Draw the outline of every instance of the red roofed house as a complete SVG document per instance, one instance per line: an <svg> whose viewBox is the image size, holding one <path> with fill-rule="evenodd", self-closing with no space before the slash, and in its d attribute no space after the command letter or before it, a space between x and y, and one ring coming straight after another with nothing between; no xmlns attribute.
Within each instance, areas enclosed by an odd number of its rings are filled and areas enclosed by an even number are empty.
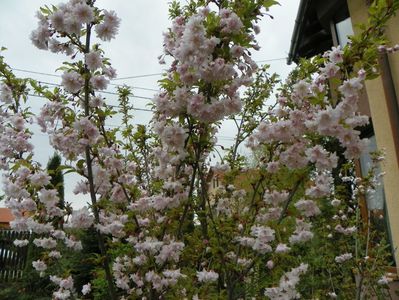
<svg viewBox="0 0 399 300"><path fill-rule="evenodd" d="M12 214L10 209L6 208L0 208L0 229L9 229L10 227L10 223L13 219L14 221L14 216Z"/></svg>

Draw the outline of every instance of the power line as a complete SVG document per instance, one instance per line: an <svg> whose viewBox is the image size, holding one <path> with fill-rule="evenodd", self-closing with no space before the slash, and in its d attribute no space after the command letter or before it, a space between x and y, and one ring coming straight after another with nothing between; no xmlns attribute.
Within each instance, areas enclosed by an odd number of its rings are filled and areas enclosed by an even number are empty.
<svg viewBox="0 0 399 300"><path fill-rule="evenodd" d="M26 73L34 74L39 75L49 76L59 78L61 78L61 75L47 73L34 71L30 70L21 69L15 68L11 68L12 70L21 72ZM128 87L133 88L131 89L136 89L150 91L159 92L159 90L155 89L142 87L126 85ZM109 83L109 85L116 86L118 87L123 85L119 84Z"/></svg>
<svg viewBox="0 0 399 300"><path fill-rule="evenodd" d="M113 80L113 81L118 80L130 79L146 77L156 76L163 75L163 73L154 73L152 74L137 75L131 76L122 77L114 79ZM254 62L267 62L276 61L285 60L288 58L286 57L279 57L281 58L275 58L263 60L257 61Z"/></svg>
<svg viewBox="0 0 399 300"><path fill-rule="evenodd" d="M153 112L155 111L150 109L138 108L132 107L129 109L139 111L151 112ZM30 96L34 97L47 99L46 97L39 95L32 94L28 93L28 96ZM108 105L109 107L116 108L121 108L120 106L116 105Z"/></svg>
<svg viewBox="0 0 399 300"><path fill-rule="evenodd" d="M62 77L59 75L53 74L41 72L27 70L15 68L11 68L12 70L21 72L34 74L41 75L56 77Z"/></svg>
<svg viewBox="0 0 399 300"><path fill-rule="evenodd" d="M218 140L230 141L234 141L235 139L235 137L232 137L220 135L216 135L216 138L218 138ZM105 127L109 127L114 128L120 127L120 125L112 124L105 124Z"/></svg>
<svg viewBox="0 0 399 300"><path fill-rule="evenodd" d="M51 83L52 82L37 81L38 83L48 85L60 87L62 86L61 84ZM136 98L140 99L153 100L153 98L141 96L131 95L128 97ZM103 91L102 91L98 93L106 94L115 95L119 96L119 94L115 92Z"/></svg>
<svg viewBox="0 0 399 300"><path fill-rule="evenodd" d="M163 75L163 73L153 73L151 74L135 75L116 78L111 80L112 81L140 78L150 77ZM14 68L10 68L13 70L28 73L34 74L41 75L56 77L62 77L59 75L53 74L22 69ZM278 61L285 60L288 58L286 57L281 57L279 58L273 58L264 60L254 61L258 63L267 62ZM158 92L159 90L148 88L141 87L127 86L133 89L138 89ZM110 85L116 86L120 86L121 85L110 83Z"/></svg>
<svg viewBox="0 0 399 300"><path fill-rule="evenodd" d="M230 141L234 141L236 137L232 137L220 135L216 135L216 137L220 140ZM136 108L132 107L134 108L130 108L131 110L149 112L154 112L154 110L141 108ZM46 97L38 95L28 93L28 97L29 96L41 98L47 99ZM106 126L111 127L119 127L119 125L113 124L106 124ZM107 105L113 108L120 108L120 106L116 105Z"/></svg>
<svg viewBox="0 0 399 300"><path fill-rule="evenodd" d="M257 63L265 62L278 61L285 60L288 58L286 57L282 57L280 58L276 58L263 60L255 61Z"/></svg>
<svg viewBox="0 0 399 300"><path fill-rule="evenodd" d="M131 76L121 77L113 79L112 80L112 81L121 80L129 79L142 78L146 77L159 76L163 74L164 73L155 73L151 74L137 75Z"/></svg>

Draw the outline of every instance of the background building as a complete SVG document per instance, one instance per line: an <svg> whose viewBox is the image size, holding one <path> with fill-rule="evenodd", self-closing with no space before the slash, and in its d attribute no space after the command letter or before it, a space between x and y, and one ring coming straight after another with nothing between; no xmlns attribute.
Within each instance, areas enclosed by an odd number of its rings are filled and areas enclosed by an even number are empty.
<svg viewBox="0 0 399 300"><path fill-rule="evenodd" d="M10 223L13 219L14 221L14 216L12 214L10 209L6 208L0 208L0 230L3 229L9 229L10 227Z"/></svg>

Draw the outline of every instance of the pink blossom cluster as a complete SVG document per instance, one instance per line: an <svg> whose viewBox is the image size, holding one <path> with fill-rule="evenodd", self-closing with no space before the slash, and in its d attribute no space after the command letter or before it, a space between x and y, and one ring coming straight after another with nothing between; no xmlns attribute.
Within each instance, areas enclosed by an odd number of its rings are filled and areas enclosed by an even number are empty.
<svg viewBox="0 0 399 300"><path fill-rule="evenodd" d="M19 156L19 153L30 152L33 150L33 146L30 141L31 137L31 132L27 128L27 123L23 116L20 113L12 114L5 112L0 115L0 154L4 160L9 160ZM6 168L3 161L0 165L1 168Z"/></svg>
<svg viewBox="0 0 399 300"><path fill-rule="evenodd" d="M2 83L0 98L2 111L0 117L1 162L0 167L7 172L3 180L6 203L16 218L10 223L12 228L19 231L31 231L39 235L47 236L34 239L33 244L46 250L43 260L35 261L32 266L44 276L48 265L58 260L62 255L57 249L59 241L72 250L82 251L82 244L73 236L56 228L58 223L62 221L68 212L61 209L58 191L51 184L49 174L37 163L32 161L33 147L30 141L32 137L29 127L33 121L29 116L19 112L21 103L8 84ZM99 130L92 117L81 117L75 114L73 101L84 86L82 70L72 69L62 74L62 84L65 91L74 95L70 99L64 95L55 93L43 107L36 120L42 131L49 134L52 146L71 161L83 157L87 146L96 146L102 142ZM60 4L57 9L46 8L37 14L39 26L31 35L32 42L41 49L49 49L54 52L64 52L68 55L76 54L84 45L80 40L83 24L94 28L101 39L108 40L114 37L120 22L114 12L96 10L84 1L71 0L66 4ZM122 196L119 187L134 182L130 175L120 173L124 166L120 155L112 148L108 150L104 147L99 150L98 160L99 166L94 168L94 182L97 190L103 197L111 195L116 202L126 201L126 196ZM93 90L106 89L109 78L115 78L115 69L104 63L99 51L94 51L87 54L85 58L86 68L93 72L89 84ZM119 237L124 235L123 228L127 217L104 214L98 227L101 232ZM73 212L65 228L88 228L94 224L94 218L87 208ZM52 295L56 299L68 299L74 294L72 276L64 280L52 277L61 288ZM16 241L16 246L23 247L27 245L27 240ZM102 103L92 96L91 105ZM81 175L87 175L87 170L82 170ZM89 293L88 285L83 293ZM67 122L66 115L71 117Z"/></svg>
<svg viewBox="0 0 399 300"><path fill-rule="evenodd" d="M181 251L183 250L184 244L180 242L176 242L167 237L162 241L148 237L141 241L133 237L129 240L134 246L134 248L137 252L137 256L133 258L127 256L117 257L113 265L113 273L116 280L116 285L120 288L127 291L128 294L142 295L143 289L147 283L157 291L161 291L169 287L176 285L179 279L187 276L182 274L179 269L174 268L174 264L178 262ZM171 264L172 268L163 271L159 273L145 267L153 256L159 267Z"/></svg>
<svg viewBox="0 0 399 300"><path fill-rule="evenodd" d="M138 221L145 225L150 223L162 225L169 219L163 216L170 210L181 207L187 203L189 195L193 193L190 183L191 176L195 176L192 165L185 163L191 153L187 148L190 143L189 139L191 134L188 124L184 124L176 119L182 117L191 119L195 123L196 133L201 135L200 123L209 125L209 138L217 131L211 124L240 111L242 105L238 90L241 86L247 86L251 81L251 76L257 67L248 54L248 50L239 44L232 44L230 53L226 56L219 54L217 49L229 41L233 35L241 34L247 36L249 41L254 39L247 34L239 17L229 9L222 9L218 14L206 8L189 17L178 16L173 22L172 28L164 35L165 53L173 58L174 62L168 72L170 80L177 78L177 86L172 90L164 91L157 95L154 101L157 109L156 121L153 126L154 132L160 137L161 147L154 149L154 154L158 160L158 165L154 169L155 176L163 180L162 194L145 194L129 206L132 211L142 214ZM146 254L142 253L133 260L140 264L149 261L151 256L155 258L155 262L163 262L167 256L174 257L173 252L178 253L183 250L184 244L180 242L174 242L182 248L176 249L170 246L162 246L156 238L146 236L145 241L135 245L141 247L137 250L148 249ZM208 17L211 13L218 19L222 39L207 33L206 29ZM217 272L204 270L197 273L198 280L202 282L213 281L217 279ZM267 233L259 229L259 233L254 242L262 252ZM207 84L212 86L217 82L220 86L214 95L209 95L209 91L198 89L198 85ZM228 198L218 201L218 211L228 213ZM209 153L202 151L199 161L204 161ZM240 196L236 193L232 201L239 201ZM159 277L152 273L151 278L153 282ZM179 263L179 257L176 257L175 263Z"/></svg>
<svg viewBox="0 0 399 300"><path fill-rule="evenodd" d="M41 213L45 215L47 220L51 220L55 217L61 217L64 215L58 206L59 198L56 190L51 187L50 178L46 171L41 170L39 165L31 165L24 163L26 158L33 155L33 147L30 141L32 137L31 133L27 128L29 124L25 117L15 110L16 104L12 110L14 103L13 101L6 106L9 110L1 115L2 121L0 127L0 139L2 142L1 152L2 162L7 163L1 166L7 172L3 174L3 189L5 196L6 204L11 210L15 218L10 224L12 228L18 231L31 230L37 234L48 233L53 230L53 226L49 223L41 224L35 218L28 216L37 212L39 205ZM35 241L38 246L50 249L56 247L56 242L50 239L39 240L39 239Z"/></svg>
<svg viewBox="0 0 399 300"><path fill-rule="evenodd" d="M333 74L327 74L325 68L335 66L339 72L340 67L342 51L338 49L333 49L330 54L330 60L324 68L320 68L320 74L312 81L302 80L294 84L291 98L279 97L280 106L274 111L276 118L264 122L259 125L257 131L248 139L248 146L254 148L261 144L284 142L284 146L279 149L279 157L281 162L290 168L301 168L310 163L315 164L319 170L330 170L336 167L338 157L333 153L329 153L320 145L309 144L308 136L315 133L320 135L333 137L337 139L345 150L345 155L347 159L357 158L367 145L367 140L359 137L360 132L354 128L368 123L368 118L357 113L358 108L357 104L365 75L363 70L359 71L358 76L345 80L342 85L338 87L340 94L340 101L336 104L326 97L329 89L327 80ZM310 99L324 97L323 103L311 106Z"/></svg>
<svg viewBox="0 0 399 300"><path fill-rule="evenodd" d="M255 226L255 225L251 227L251 235L254 237L236 237L236 241L243 246L252 248L255 251L263 254L273 251L269 243L275 240L275 231L269 227L261 226Z"/></svg>
<svg viewBox="0 0 399 300"><path fill-rule="evenodd" d="M126 236L126 234L124 230L124 225L128 220L128 216L123 214L122 215L118 214L110 213L103 211L101 211L99 223L95 225L96 229L100 231L101 233L105 234L109 234L113 236L114 237L121 238L125 236Z"/></svg>
<svg viewBox="0 0 399 300"><path fill-rule="evenodd" d="M286 273L281 277L280 282L278 287L268 288L265 289L265 296L269 297L270 299L283 300L300 299L300 294L296 291L296 287L300 280L300 275L305 274L308 269L308 265L302 263L297 268L293 268L291 271Z"/></svg>
<svg viewBox="0 0 399 300"><path fill-rule="evenodd" d="M169 71L171 76L178 73L181 83L172 93L161 93L155 99L158 111L170 117L174 117L182 113L186 113L203 122L210 123L220 120L229 115L239 112L242 105L238 92L239 87L248 85L251 81L252 72L256 70L256 63L252 61L245 48L238 44L232 46L232 58L218 57L214 55L216 47L224 45L225 41L213 36L208 36L205 29L207 14L215 14L206 8L200 12L186 19L178 16L174 21L171 31L165 34L165 53L171 56L176 60ZM223 9L219 11L221 33L225 35L224 39L229 39L231 35L239 33L243 34L243 25L239 17L229 9ZM204 92L191 90L200 80L209 83L219 82L224 83L217 96L210 97ZM247 39L253 39L249 35Z"/></svg>
<svg viewBox="0 0 399 300"><path fill-rule="evenodd" d="M308 241L312 239L314 235L311 231L311 224L304 221L300 219L296 219L296 227L292 235L290 236L289 241L292 244L303 243Z"/></svg>
<svg viewBox="0 0 399 300"><path fill-rule="evenodd" d="M212 282L216 281L219 277L219 274L211 270L210 271L204 270L200 271L197 271L197 277L199 282Z"/></svg>
<svg viewBox="0 0 399 300"><path fill-rule="evenodd" d="M63 300L70 299L74 292L74 285L73 280L71 276L69 276L66 278L61 278L57 276L51 275L50 280L60 288L57 291L53 292L53 295L54 299L59 300Z"/></svg>
<svg viewBox="0 0 399 300"><path fill-rule="evenodd" d="M59 39L66 36L79 39L85 24L90 26L94 26L97 35L101 40L108 41L115 37L118 31L120 20L116 15L114 11L103 10L101 17L96 13L93 7L89 5L83 0L70 0L69 2L60 4L57 8L52 11L47 11L45 15L41 12L37 12L38 26L31 34L31 39L34 45L40 49L48 49L54 53L63 52L67 55L71 55L75 53L77 45L70 40L64 41Z"/></svg>
<svg viewBox="0 0 399 300"><path fill-rule="evenodd" d="M7 85L3 83L1 84L0 85L0 101L5 104L10 104L12 101L13 97L11 88Z"/></svg>
<svg viewBox="0 0 399 300"><path fill-rule="evenodd" d="M353 257L352 253L345 253L339 256L335 257L335 261L338 263L342 263L352 258Z"/></svg>
<svg viewBox="0 0 399 300"><path fill-rule="evenodd" d="M31 264L43 277L52 263L61 257L59 243L74 251L82 251L82 243L69 233L68 228L79 229L94 228L107 241L105 247L115 244L122 253L112 263L113 280L120 293L144 298L153 292L163 298L163 293L177 285L180 280L189 276L195 293L203 287L227 285L235 281L239 284L249 279L248 275L260 261L266 261L265 272L272 272L280 255L286 255L298 246L306 246L314 236L311 221L321 215L322 200L335 212L328 237L337 234L350 238L358 229L347 220L354 210L341 199L336 199L332 172L338 167L338 154L330 151L324 140L337 140L348 160L357 158L367 145L367 141L361 138L357 127L367 124L368 118L357 113L357 104L365 76L363 69L351 77L345 78L337 90L337 99L331 99L330 80L341 76L345 53L339 46L324 54L325 63L313 77L299 80L289 87L290 92L281 94L276 105L257 127L254 120L243 120L257 130L249 130L248 146L254 150L264 146L270 157L262 161L255 175L261 178L258 185L248 176L253 189L238 187L239 183L227 178L251 170L235 167L234 163L210 167L209 155L215 149L218 126L224 118L240 113L243 104L239 90L250 85L257 66L250 56L250 49L259 49L251 32L258 33L259 27L239 17L230 7L213 11L208 7L175 18L171 28L164 36L164 52L174 60L162 83L163 89L154 99L156 113L151 126L156 138L150 154L156 161L140 161L135 153L129 153L134 147L118 140L118 133L105 130L104 110L109 109L97 91L106 89L115 72L96 44L90 50L81 39L92 28L103 41L111 40L117 33L120 21L114 12L96 9L83 0L71 0L55 9L38 13L39 25L30 38L37 47L76 56L80 52L82 60L73 64L62 76L63 92L52 96L42 109L36 121L44 133L49 133L51 145L67 159L67 168L83 177L73 190L75 194L91 195L91 210L86 207L71 212L61 209L58 191L51 183L51 175L30 159L33 153L27 116L12 108L14 93L9 85L1 83L0 100L2 110L0 117L0 168L7 172L3 180L6 201L16 218L11 223L12 228L47 235L35 238L32 244L45 250L45 256ZM295 299L301 297L296 290L301 275L307 272L308 265L302 264L281 276L279 287L265 288L265 296L275 299ZM54 299L68 299L76 295L72 278L51 275L50 280L59 287L53 294ZM275 175L292 171L302 174L296 187L279 187L273 181ZM213 194L209 193L213 172L224 174L227 180ZM142 164L147 166L150 178L144 185L138 175ZM353 257L350 252L335 257L335 263L342 263ZM184 232L186 224L194 227L193 232L201 235L201 240ZM348 177L356 192L361 193L361 183ZM89 282L80 290L83 295L90 294L91 286ZM13 243L19 247L27 246L28 240L18 240ZM185 261L187 253L198 257L196 262ZM57 228L55 220L65 220L64 229ZM199 253L189 253L192 240ZM295 228L287 229L289 222L295 222ZM294 198L297 189L301 189L302 195ZM131 144L130 133L123 135ZM214 256L216 250L221 253L220 257ZM228 270L233 264L234 272Z"/></svg>

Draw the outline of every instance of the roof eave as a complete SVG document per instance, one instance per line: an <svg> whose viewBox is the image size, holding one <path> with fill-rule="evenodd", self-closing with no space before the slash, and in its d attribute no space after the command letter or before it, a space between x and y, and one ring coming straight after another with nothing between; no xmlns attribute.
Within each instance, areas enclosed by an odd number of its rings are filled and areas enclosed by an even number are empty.
<svg viewBox="0 0 399 300"><path fill-rule="evenodd" d="M291 40L291 43L289 52L287 60L287 64L290 65L294 59L295 58L294 56L298 49L298 43L299 39L303 26L304 17L308 6L310 2L310 0L301 0L299 6L294 28Z"/></svg>

